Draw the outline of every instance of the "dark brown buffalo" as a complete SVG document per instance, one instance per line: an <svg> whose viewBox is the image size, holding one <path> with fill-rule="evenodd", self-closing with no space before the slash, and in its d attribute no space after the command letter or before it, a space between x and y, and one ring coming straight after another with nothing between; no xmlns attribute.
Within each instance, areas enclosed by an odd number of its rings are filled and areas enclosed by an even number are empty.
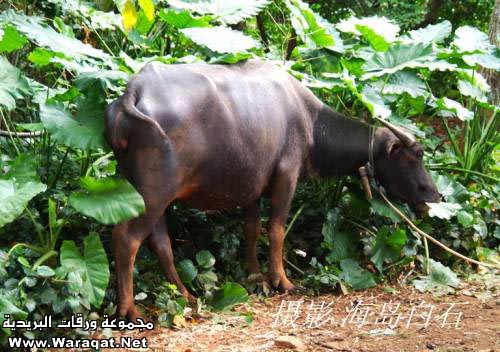
<svg viewBox="0 0 500 352"><path fill-rule="evenodd" d="M138 315L133 299L133 267L136 254L142 242L147 239L150 247L158 256L163 272L186 298L193 299L176 272L165 216L166 208L176 199L198 209L223 209L241 206L245 208L245 262L250 273L261 273L256 253L256 242L261 230L259 202L264 195L270 197L271 205L268 230L270 245L268 277L273 287L285 291L295 288L285 274L282 254L286 219L298 180L319 176L330 177L357 175L359 167L368 162L369 126L357 120L345 117L333 111L286 71L271 64L258 61L249 61L235 65L210 65L200 64L178 65L148 64L129 83L126 93L109 106L106 113L106 135L123 173L142 195L146 205L146 212L139 217L117 225L113 232L119 297L118 314L134 320ZM440 200L436 188L422 164L422 147L417 143L406 143L396 129L376 128L373 141L374 168L376 176L389 194L418 208L427 202Z"/></svg>

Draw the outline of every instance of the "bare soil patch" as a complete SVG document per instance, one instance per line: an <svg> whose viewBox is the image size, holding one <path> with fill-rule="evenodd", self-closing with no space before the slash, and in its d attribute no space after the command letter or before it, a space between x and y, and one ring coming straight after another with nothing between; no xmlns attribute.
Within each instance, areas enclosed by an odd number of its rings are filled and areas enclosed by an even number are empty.
<svg viewBox="0 0 500 352"><path fill-rule="evenodd" d="M147 337L149 350L182 352L215 351L411 351L500 351L500 296L497 288L495 293L484 291L476 285L469 285L454 295L436 297L428 293L423 294L410 287L399 287L391 294L381 287L345 295L326 295L311 297L296 295L278 295L263 299L253 296L248 305L236 308L236 312L221 314L201 313L187 319L184 327L170 329L158 327L152 331L139 333L135 332L125 333L120 336ZM254 322L247 324L243 317L243 313L252 313Z"/></svg>

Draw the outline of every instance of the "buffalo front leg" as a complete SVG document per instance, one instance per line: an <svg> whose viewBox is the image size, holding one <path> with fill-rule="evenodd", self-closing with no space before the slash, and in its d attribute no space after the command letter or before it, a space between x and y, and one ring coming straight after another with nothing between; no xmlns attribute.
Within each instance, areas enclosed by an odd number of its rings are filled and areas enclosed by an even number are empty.
<svg viewBox="0 0 500 352"><path fill-rule="evenodd" d="M271 194L271 206L268 232L270 241L269 263L269 272L268 274L271 284L276 288L283 292L292 290L296 287L287 279L283 264L283 251L286 221L298 178L298 170L293 166L281 165L278 166L272 181Z"/></svg>
<svg viewBox="0 0 500 352"><path fill-rule="evenodd" d="M260 235L261 231L260 206L260 198L256 202L245 208L245 221L244 225L245 247L245 265L250 275L260 276L261 272L257 256L257 241Z"/></svg>
<svg viewBox="0 0 500 352"><path fill-rule="evenodd" d="M196 303L196 298L192 296L183 284L176 270L174 262L174 257L166 223L166 218L163 214L156 224L151 234L148 238L148 243L149 247L157 256L160 262L161 269L163 273L171 283L175 284L180 293L192 304Z"/></svg>

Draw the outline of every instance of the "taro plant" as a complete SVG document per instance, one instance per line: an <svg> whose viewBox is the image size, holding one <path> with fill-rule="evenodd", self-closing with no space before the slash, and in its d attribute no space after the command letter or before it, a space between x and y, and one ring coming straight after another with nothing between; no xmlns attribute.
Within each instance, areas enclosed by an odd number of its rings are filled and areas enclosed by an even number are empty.
<svg viewBox="0 0 500 352"><path fill-rule="evenodd" d="M0 3L0 320L5 312L21 319L52 312L62 316L70 312L101 313L113 296L113 287L108 287L108 260L105 252L109 243L110 225L135 217L144 210L143 200L133 187L118 175L117 164L103 137L103 115L106 105L123 92L128 79L148 62L232 64L252 58L268 60L288 70L337 111L373 123L375 118L387 119L414 132L425 146L424 160L435 171L434 178L446 202L432 207L429 218L413 220L444 242L473 256L484 256L485 250L498 251L500 236L498 220L498 107L491 104L488 84L482 73L484 69L500 70L499 49L490 44L485 33L466 25L455 27L447 20L404 32L416 19L398 21L378 16L363 17L363 12L332 14L330 5L317 1L312 7L302 0L252 1L216 0L198 1L176 0L139 0L86 2L56 0L33 2L10 1ZM400 276L401 271L410 272L424 245L379 198L368 203L356 180L348 178L337 181L314 181L299 186L292 212L285 256L294 279L316 290L329 290L338 285L344 290L365 288ZM179 270L184 281L215 310L222 310L249 299L244 288L230 281L244 282L239 211L208 215L175 205L169 216L169 225ZM139 275L137 297L144 305L157 305L162 324L168 325L181 318L186 306L173 287L168 285L143 250L138 257L139 268L147 262L150 266ZM456 280L445 267L427 257L420 262L429 264L430 272L415 282L420 289L434 289L456 287ZM450 265L451 259L431 246L426 254ZM260 236L260 249L265 252L267 236ZM318 13L342 19L332 23ZM268 257L259 255L264 270Z"/></svg>

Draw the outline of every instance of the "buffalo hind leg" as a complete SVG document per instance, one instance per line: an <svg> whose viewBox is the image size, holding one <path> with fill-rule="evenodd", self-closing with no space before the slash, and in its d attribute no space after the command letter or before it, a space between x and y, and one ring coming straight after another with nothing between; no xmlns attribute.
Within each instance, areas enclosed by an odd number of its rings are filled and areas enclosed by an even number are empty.
<svg viewBox="0 0 500 352"><path fill-rule="evenodd" d="M136 254L141 244L153 231L159 219L163 217L166 207L174 200L177 189L176 165L171 144L164 134L148 125L140 124L136 125L134 121L129 119L128 142L126 150L120 152L118 161L128 180L142 196L145 206L145 212L136 218L118 225L113 232L113 238L115 250L116 274L117 278L119 303L117 311L118 315L133 321L139 316L134 304L133 283L133 270Z"/></svg>
<svg viewBox="0 0 500 352"><path fill-rule="evenodd" d="M260 199L259 199L245 208L244 237L245 235L245 265L251 277L254 276L254 281L262 278L259 262L257 256L257 241L260 235L261 231L260 204Z"/></svg>
<svg viewBox="0 0 500 352"><path fill-rule="evenodd" d="M160 217L160 218L154 227L152 232L148 239L149 248L156 254L160 262L161 268L164 274L170 282L176 285L180 293L187 299L189 303L193 304L196 302L196 298L192 296L183 284L176 270L174 262L174 257L171 244L171 240L168 233L165 214Z"/></svg>
<svg viewBox="0 0 500 352"><path fill-rule="evenodd" d="M285 229L286 221L295 190L299 171L293 163L287 163L283 161L277 166L271 185L271 203L270 216L268 230L270 242L269 263L269 270L268 274L270 282L274 288L284 292L294 290L295 286L289 281L286 275L283 264L283 252Z"/></svg>
<svg viewBox="0 0 500 352"><path fill-rule="evenodd" d="M118 302L117 313L118 317L125 317L130 321L135 321L140 316L134 304L133 283L133 271L136 254L140 246L144 240L152 230L153 226L157 221L158 216L152 216L147 212L139 217L116 225L113 231L113 239L115 254L115 265L117 281L118 297Z"/></svg>

